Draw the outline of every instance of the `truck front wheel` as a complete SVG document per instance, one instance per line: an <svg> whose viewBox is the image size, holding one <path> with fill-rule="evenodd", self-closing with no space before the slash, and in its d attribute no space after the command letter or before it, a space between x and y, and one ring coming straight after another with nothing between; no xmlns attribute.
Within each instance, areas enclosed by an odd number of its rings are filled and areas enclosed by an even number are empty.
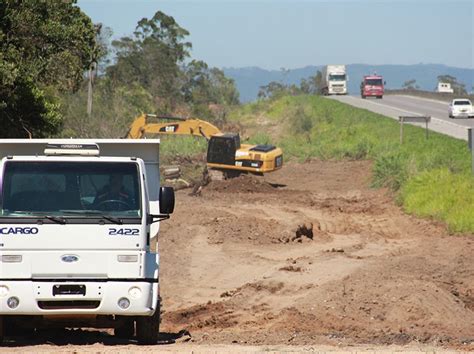
<svg viewBox="0 0 474 354"><path fill-rule="evenodd" d="M141 344L151 345L157 343L159 337L160 317L160 302L158 301L157 307L153 316L146 316L140 317L136 319L136 333L137 341Z"/></svg>
<svg viewBox="0 0 474 354"><path fill-rule="evenodd" d="M0 316L0 346L3 342L4 336L4 321L3 316Z"/></svg>
<svg viewBox="0 0 474 354"><path fill-rule="evenodd" d="M118 325L114 328L114 334L117 338L128 339L133 338L135 331L135 324L132 318L128 319L129 318L125 319Z"/></svg>

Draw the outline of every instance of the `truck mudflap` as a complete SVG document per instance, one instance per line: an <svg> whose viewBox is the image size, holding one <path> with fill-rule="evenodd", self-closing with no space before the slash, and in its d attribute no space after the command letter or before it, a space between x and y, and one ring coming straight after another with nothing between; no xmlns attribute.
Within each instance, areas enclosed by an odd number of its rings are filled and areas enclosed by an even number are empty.
<svg viewBox="0 0 474 354"><path fill-rule="evenodd" d="M88 280L82 281L49 281L13 280L11 281L0 281L1 296L0 301L0 315L44 315L65 314L69 315L78 314L113 315L128 316L151 316L155 312L159 291L159 284L157 280L151 281L139 281L135 280L111 281Z"/></svg>

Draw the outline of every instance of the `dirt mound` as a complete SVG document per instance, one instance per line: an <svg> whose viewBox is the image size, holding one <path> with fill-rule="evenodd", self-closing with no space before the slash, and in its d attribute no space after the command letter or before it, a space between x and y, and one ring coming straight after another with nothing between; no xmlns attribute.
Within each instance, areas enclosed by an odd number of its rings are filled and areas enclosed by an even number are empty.
<svg viewBox="0 0 474 354"><path fill-rule="evenodd" d="M234 312L229 305L223 302L215 303L209 302L203 305L196 305L184 310L174 312L169 314L165 313L165 318L176 325L185 327L189 330L208 328L215 329L232 327L238 324L235 318Z"/></svg>
<svg viewBox="0 0 474 354"><path fill-rule="evenodd" d="M250 175L240 175L242 176L221 181L213 181L206 187L206 191L212 191L224 193L269 193L275 191L276 187L265 181L262 178Z"/></svg>
<svg viewBox="0 0 474 354"><path fill-rule="evenodd" d="M267 292L270 294L274 294L283 289L285 283L281 282L271 281L267 282L263 281L258 281L260 282L248 283L243 286L236 289L224 292L220 296L223 298L229 297L240 296L246 293L249 294L249 290L252 293L259 292Z"/></svg>
<svg viewBox="0 0 474 354"><path fill-rule="evenodd" d="M213 218L210 222L205 223L209 230L208 242L212 244L237 243L248 243L260 245L271 244L305 243L315 241L328 241L328 234L324 232L317 221L298 223L294 226L282 221L273 218L267 219L263 219L258 216L245 215L237 216L233 214L229 214L225 216Z"/></svg>

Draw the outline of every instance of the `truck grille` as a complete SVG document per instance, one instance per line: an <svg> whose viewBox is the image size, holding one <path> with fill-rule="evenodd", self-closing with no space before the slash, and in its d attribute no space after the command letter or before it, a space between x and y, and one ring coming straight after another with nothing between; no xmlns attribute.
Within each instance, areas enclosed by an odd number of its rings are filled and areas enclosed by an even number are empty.
<svg viewBox="0 0 474 354"><path fill-rule="evenodd" d="M74 309L95 309L99 307L101 301L87 300L66 300L62 301L38 301L38 305L41 309L48 310Z"/></svg>

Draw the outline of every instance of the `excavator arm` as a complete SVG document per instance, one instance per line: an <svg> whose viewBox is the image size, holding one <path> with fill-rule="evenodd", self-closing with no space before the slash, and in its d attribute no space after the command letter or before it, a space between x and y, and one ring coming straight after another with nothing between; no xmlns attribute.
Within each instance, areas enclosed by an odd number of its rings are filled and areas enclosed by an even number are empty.
<svg viewBox="0 0 474 354"><path fill-rule="evenodd" d="M165 117L148 114L142 114L133 121L125 138L140 139L146 134L192 135L197 136L201 136L209 140L211 136L222 133L217 127L210 123L199 119L190 119L171 117ZM153 118L175 120L172 122L149 122L148 118Z"/></svg>
<svg viewBox="0 0 474 354"><path fill-rule="evenodd" d="M151 114L142 114L133 121L125 138L138 139L143 138L145 134L191 135L196 136L202 136L208 140L207 165L210 169L223 171L230 175L235 175L241 173L249 173L261 174L274 171L282 167L283 159L281 149L271 145L257 145L241 144L239 134L235 133L223 134L217 127L210 123L199 119L191 119L171 117L164 117ZM171 120L171 122L150 122L148 118L163 119Z"/></svg>

